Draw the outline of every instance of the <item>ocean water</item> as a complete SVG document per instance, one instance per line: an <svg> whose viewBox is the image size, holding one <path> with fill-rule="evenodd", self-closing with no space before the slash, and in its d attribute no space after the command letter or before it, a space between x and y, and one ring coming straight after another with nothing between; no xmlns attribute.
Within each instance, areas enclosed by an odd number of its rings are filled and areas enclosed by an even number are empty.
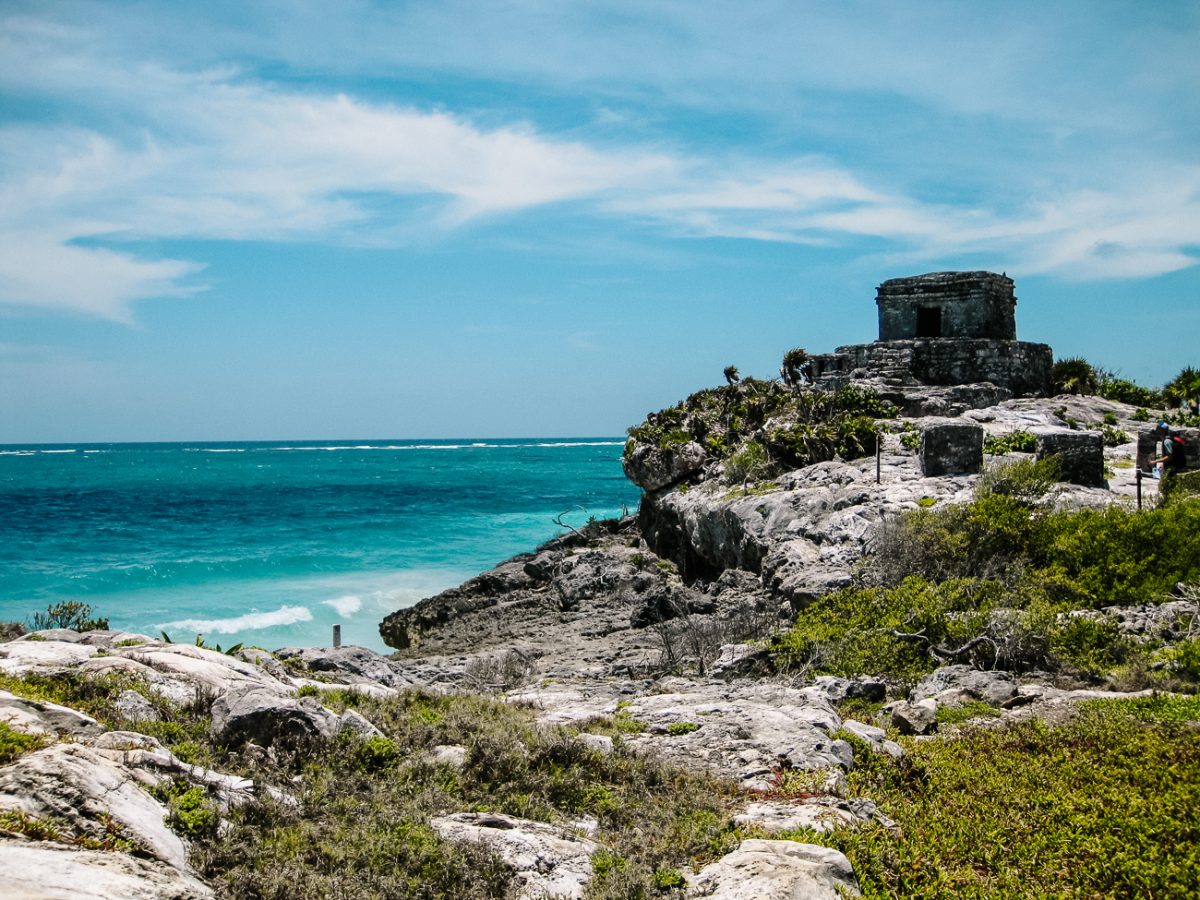
<svg viewBox="0 0 1200 900"><path fill-rule="evenodd" d="M511 556L565 531L552 521L558 515L573 525L635 509L640 491L621 474L621 439L567 439L468 441L382 441L0 446L0 620L24 620L53 602L79 599L110 618L111 627L191 641L199 634L209 645L242 642L268 647L329 645L332 624L341 623L344 642L385 650L376 627L385 614L453 586Z"/></svg>

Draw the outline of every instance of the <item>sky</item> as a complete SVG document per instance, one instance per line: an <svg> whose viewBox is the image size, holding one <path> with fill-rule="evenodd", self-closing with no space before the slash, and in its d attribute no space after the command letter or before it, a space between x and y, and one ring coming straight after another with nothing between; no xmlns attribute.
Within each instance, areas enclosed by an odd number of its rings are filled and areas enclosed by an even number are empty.
<svg viewBox="0 0 1200 900"><path fill-rule="evenodd" d="M1016 280L1018 338L1051 343L1058 358L1080 355L1143 384L1161 385L1200 354L1200 2L703 2L515 0L511 2L72 2L0 0L0 443L618 435L649 413L717 382L731 363L745 375L772 378L789 347L819 352L877 337L875 287L886 278L952 269L1003 271Z"/></svg>

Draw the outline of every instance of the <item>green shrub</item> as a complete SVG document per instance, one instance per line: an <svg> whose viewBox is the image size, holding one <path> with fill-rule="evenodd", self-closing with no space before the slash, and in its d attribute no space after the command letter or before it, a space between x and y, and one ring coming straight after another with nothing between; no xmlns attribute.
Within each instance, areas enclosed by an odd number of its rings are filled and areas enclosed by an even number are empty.
<svg viewBox="0 0 1200 900"><path fill-rule="evenodd" d="M36 631L60 628L83 632L95 630L108 630L109 622L107 617L92 617L93 610L90 605L77 601L63 601L49 605L44 612L36 613L31 618L31 628Z"/></svg>
<svg viewBox="0 0 1200 900"><path fill-rule="evenodd" d="M1160 506L1169 506L1190 498L1200 497L1200 470L1168 474L1159 483Z"/></svg>
<svg viewBox="0 0 1200 900"><path fill-rule="evenodd" d="M952 740L907 742L907 755L897 761L883 754L856 754L856 770L849 775L851 792L872 798L900 826L893 831L877 825L822 834L805 833L802 839L840 848L849 857L866 898L963 896L991 900L1030 900L1047 897L1185 897L1200 894L1200 863L1195 848L1200 837L1195 812L1200 801L1200 745L1192 728L1175 720L1200 713L1195 698L1179 701L1147 700L1085 704L1076 720L1057 728L1033 721L1007 727L963 730Z"/></svg>
<svg viewBox="0 0 1200 900"><path fill-rule="evenodd" d="M1051 378L1054 392L1060 394L1095 394L1098 387L1097 375L1094 367L1085 359L1075 357L1055 361L1051 371Z"/></svg>
<svg viewBox="0 0 1200 900"><path fill-rule="evenodd" d="M1097 393L1107 399L1140 407L1160 407L1164 405L1164 398L1160 391L1144 388L1129 380L1116 378L1104 381L1099 386ZM1117 424L1113 422L1108 424Z"/></svg>
<svg viewBox="0 0 1200 900"><path fill-rule="evenodd" d="M0 720L0 765L8 764L26 753L37 749L45 744L45 740L37 736L27 734L13 730L4 722Z"/></svg>
<svg viewBox="0 0 1200 900"><path fill-rule="evenodd" d="M770 470L770 463L764 447L756 441L748 441L727 458L725 465L725 473L728 480L735 482L757 480L766 476Z"/></svg>
<svg viewBox="0 0 1200 900"><path fill-rule="evenodd" d="M994 718L1000 715L999 709L985 702L977 700L971 700L956 706L939 705L935 715L937 723L945 725L957 725L972 719L983 718Z"/></svg>
<svg viewBox="0 0 1200 900"><path fill-rule="evenodd" d="M997 436L987 435L984 439L984 453L990 455L1002 455L1014 452L1022 452L1031 453L1036 450L1036 436L1029 432L1023 431L1017 431L1005 435Z"/></svg>
<svg viewBox="0 0 1200 900"><path fill-rule="evenodd" d="M809 670L841 676L884 675L901 682L913 682L941 664L932 650L954 651L985 630L991 612L1004 594L999 582L959 579L935 583L914 575L892 588L845 588L822 596L801 612L792 628L775 638L770 646L777 666L783 670ZM986 658L989 647L979 645L979 662L995 662ZM974 657L967 655L960 661L969 661Z"/></svg>
<svg viewBox="0 0 1200 900"><path fill-rule="evenodd" d="M385 737L373 736L355 744L352 751L355 766L366 772L381 772L394 767L398 764L401 758L401 752L395 742Z"/></svg>
<svg viewBox="0 0 1200 900"><path fill-rule="evenodd" d="M671 723L667 726L667 733L672 736L680 736L692 733L700 729L700 725L696 723L683 721Z"/></svg>

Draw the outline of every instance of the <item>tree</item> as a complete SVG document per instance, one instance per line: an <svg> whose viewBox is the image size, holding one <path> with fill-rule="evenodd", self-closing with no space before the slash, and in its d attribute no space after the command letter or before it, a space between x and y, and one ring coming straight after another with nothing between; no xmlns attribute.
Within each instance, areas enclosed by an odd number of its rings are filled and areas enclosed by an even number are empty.
<svg viewBox="0 0 1200 900"><path fill-rule="evenodd" d="M736 384L740 379L740 374L738 369L736 366L730 365L723 370L723 375L728 385Z"/></svg>
<svg viewBox="0 0 1200 900"><path fill-rule="evenodd" d="M801 380L811 381L811 368L809 364L810 356L804 348L793 348L785 353L780 370L781 379L790 387L794 387L800 384Z"/></svg>

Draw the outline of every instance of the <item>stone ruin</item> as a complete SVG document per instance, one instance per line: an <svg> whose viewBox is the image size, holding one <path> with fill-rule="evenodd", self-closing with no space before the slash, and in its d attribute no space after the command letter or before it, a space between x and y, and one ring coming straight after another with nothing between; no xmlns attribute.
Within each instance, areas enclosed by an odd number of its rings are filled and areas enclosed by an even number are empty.
<svg viewBox="0 0 1200 900"><path fill-rule="evenodd" d="M871 381L884 396L896 403L908 415L955 415L969 408L991 405L1014 397L1047 395L1050 391L1053 354L1049 345L1016 340L1014 281L1005 275L982 271L932 273L888 280L878 287L879 339L869 344L848 345L810 359L810 373L813 383L832 390L854 381Z"/></svg>

